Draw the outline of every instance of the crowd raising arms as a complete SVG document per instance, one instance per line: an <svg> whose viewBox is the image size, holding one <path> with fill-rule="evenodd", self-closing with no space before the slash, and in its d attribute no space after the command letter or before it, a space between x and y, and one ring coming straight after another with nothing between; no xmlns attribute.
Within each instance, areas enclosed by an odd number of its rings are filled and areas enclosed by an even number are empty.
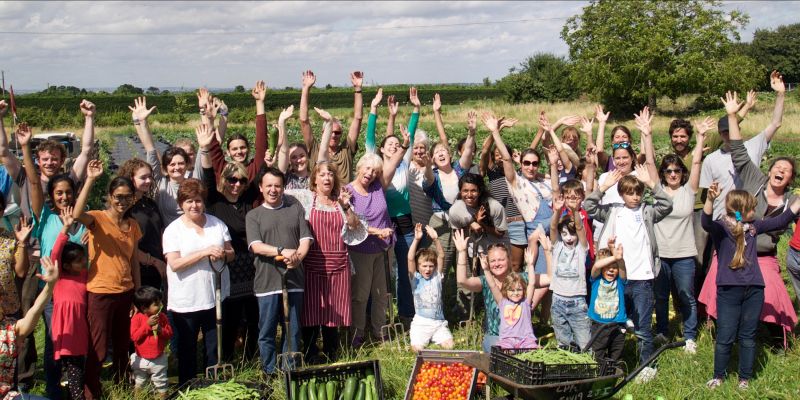
<svg viewBox="0 0 800 400"><path fill-rule="evenodd" d="M736 303L754 310L767 303L794 315L785 287L774 286L775 244L800 207L787 189L795 174L794 160L780 156L765 175L757 168L764 150L781 125L786 92L781 75L774 71L769 77L776 96L773 118L756 141L743 143L739 124L757 100L751 91L743 102L731 91L722 100L727 116L718 123L725 156L730 151L730 171L743 183L717 182L717 172L728 168L716 155L702 161L714 123L710 117L694 122L695 146L690 150L688 136L672 135L673 154L658 162L653 142L653 112L646 106L633 118L641 139L637 154L628 128L621 124L612 128L609 154L604 131L611 115L598 104L592 117L565 115L552 124L543 112L535 116L538 129L529 147L518 151L507 146L501 133L519 121L482 112L480 118L489 133L480 150L480 163L473 165L479 113L471 110L466 117L467 134L453 163L442 113L442 98L437 92L431 102L437 135L431 147L418 126L422 103L415 88L409 88L411 115L395 135L400 103L394 95L386 98L388 121L383 140L376 138L377 116L384 97L381 87L371 101L365 138L366 155L355 161L363 116L363 72L349 74L354 93L354 112L346 135L341 122L324 109L313 108L323 124L319 139L313 134L308 104L317 76L310 70L302 72L299 122L303 143L289 143L287 128L295 107L289 104L277 117L277 144L269 148L265 103L267 83L258 80L251 92L256 105L254 154L245 135L226 137L228 107L204 88L196 93L201 116L195 140L158 152L147 120L155 109L140 96L129 109L147 161L129 160L108 188L106 209L86 211L90 190L104 172L101 162L88 159L94 139L95 106L84 99L79 108L86 118L81 151L67 177L59 175L65 150L48 144L31 151L31 129L20 123L14 134L22 152L22 163L13 156L0 121L0 155L7 173L25 186L26 211L34 218L33 228L23 218L15 236L22 249L7 269L17 276L25 275L27 231L31 231L42 251L42 292L24 317L13 325L17 339L28 336L59 278L58 261L46 258L57 240L84 241L90 266L86 281L89 340L85 368L86 398L100 398L99 367L111 342L117 378L126 373L130 319L126 313L143 285L166 290L166 306L174 324L181 383L193 378L198 370L193 356L199 331L203 330L208 364L216 363L215 335L223 335L226 359L232 355L237 331L216 332L213 322L213 270L229 263L221 283L228 311L251 307L231 324L246 320L259 353L265 374L275 373L275 329L281 317L303 327L292 327L293 345L317 362L336 359L340 330L347 335L347 346L359 347L369 340L385 340L379 329L386 319L389 255L396 258L398 310L416 352L432 342L449 349L454 345L446 314L456 301L444 296L443 284L456 284L467 292L483 292L486 321L482 347L529 348L539 346L531 319L532 310L552 311L552 325L559 343L586 347L590 331L601 339L591 346L595 353L619 359L623 347L606 325L632 320L643 360L654 351L655 336L669 335L665 314L671 284L678 286L687 352L696 351L697 304L693 286L696 252L691 245L674 252L676 226L698 243L704 239L689 233L697 222L710 232L714 264L699 264L717 279L714 287L706 277L704 304L727 309ZM752 378L754 321L736 323L719 313L713 387L720 385L734 340L740 340L740 388ZM276 301L282 296L275 270L289 280L290 315L284 316ZM694 197L705 183L709 188L700 223L692 218ZM758 300L738 296L739 286L770 289ZM563 305L588 298L590 303L577 315ZM366 327L366 303L372 296L372 326ZM145 278L145 266L153 266L161 279ZM786 326L792 323L762 315L762 321ZM470 258L478 258L483 271L469 270ZM658 319L655 333L649 320L654 307ZM656 368L644 370L642 380L653 379ZM161 237L160 247L147 242L153 233ZM549 177L539 171L543 161L549 164ZM653 204L644 201L646 189L654 194ZM322 332L322 353L314 343ZM0 100L0 118L9 108ZM548 328L546 317L535 328ZM691 263L691 274L680 268ZM683 120L684 132L693 126Z"/></svg>

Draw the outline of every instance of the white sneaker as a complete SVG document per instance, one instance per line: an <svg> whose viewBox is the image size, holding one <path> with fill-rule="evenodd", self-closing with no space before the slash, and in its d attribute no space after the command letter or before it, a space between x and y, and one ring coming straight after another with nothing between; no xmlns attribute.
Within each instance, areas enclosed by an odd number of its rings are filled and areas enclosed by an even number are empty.
<svg viewBox="0 0 800 400"><path fill-rule="evenodd" d="M657 370L657 369L650 367L645 367L640 372L636 378L636 382L640 384L646 383L650 381L655 377Z"/></svg>
<svg viewBox="0 0 800 400"><path fill-rule="evenodd" d="M628 330L633 331L634 331L635 327L635 326L634 322L630 319L627 319L625 325Z"/></svg>
<svg viewBox="0 0 800 400"><path fill-rule="evenodd" d="M697 345L696 341L692 339L687 339L684 347L684 351L688 354L692 354L693 355L697 353Z"/></svg>
<svg viewBox="0 0 800 400"><path fill-rule="evenodd" d="M722 385L722 380L718 378L713 378L706 383L706 386L710 389L715 389L720 386Z"/></svg>

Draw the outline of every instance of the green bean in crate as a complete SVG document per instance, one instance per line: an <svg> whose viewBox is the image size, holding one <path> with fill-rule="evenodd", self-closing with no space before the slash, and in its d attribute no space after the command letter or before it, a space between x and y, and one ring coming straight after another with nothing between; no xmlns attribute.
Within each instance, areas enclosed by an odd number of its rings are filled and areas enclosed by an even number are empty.
<svg viewBox="0 0 800 400"><path fill-rule="evenodd" d="M286 392L288 400L384 400L384 395L379 363L377 360L366 361L288 371L285 375Z"/></svg>
<svg viewBox="0 0 800 400"><path fill-rule="evenodd" d="M250 382L237 382L233 380L222 382L196 378L177 388L167 399L182 400L207 400L228 399L257 400L266 399L265 395L268 391L266 387L262 385Z"/></svg>

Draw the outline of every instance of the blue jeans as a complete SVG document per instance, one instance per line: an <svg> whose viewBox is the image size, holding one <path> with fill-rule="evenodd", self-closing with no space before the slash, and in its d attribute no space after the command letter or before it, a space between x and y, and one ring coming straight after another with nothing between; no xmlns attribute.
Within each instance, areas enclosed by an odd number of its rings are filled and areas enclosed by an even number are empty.
<svg viewBox="0 0 800 400"><path fill-rule="evenodd" d="M652 322L652 316L654 308L654 302L653 279L649 280L632 280L628 282L625 288L625 304L628 317L634 322L635 330L635 334L637 338L637 347L640 354L640 362L644 362L652 355L654 350Z"/></svg>
<svg viewBox="0 0 800 400"><path fill-rule="evenodd" d="M674 283L679 299L673 300L679 300L680 310L683 321L684 339L689 340L695 340L697 336L697 310L696 299L694 295L695 257L686 257L684 258L661 258L661 270L655 281L655 294L656 332L666 336L668 332L668 312L671 289Z"/></svg>
<svg viewBox="0 0 800 400"><path fill-rule="evenodd" d="M409 248L414 238L413 231L403 235L398 232L396 242L394 246L394 250L396 262L395 276L397 277L396 284L398 311L399 316L412 318L415 314L414 302L408 272L408 263L407 259Z"/></svg>
<svg viewBox="0 0 800 400"><path fill-rule="evenodd" d="M185 313L173 312L174 330L179 333L181 339L178 343L178 356L179 384L183 384L196 376L197 372L197 364L196 360L197 346L197 335L202 328L204 342L206 361L206 366L211 366L217 364L217 341L216 318L215 308L210 309Z"/></svg>
<svg viewBox="0 0 800 400"><path fill-rule="evenodd" d="M750 379L753 375L753 367L756 353L755 338L761 312L764 302L764 287L750 286L717 286L717 335L714 356L714 378L724 378L734 342L738 336L739 346L739 371L739 379Z"/></svg>
<svg viewBox="0 0 800 400"><path fill-rule="evenodd" d="M494 335L490 335L487 333L488 334L484 334L484 337L482 343L482 350L485 352L489 352L491 351L491 347L495 345L499 340L499 336Z"/></svg>
<svg viewBox="0 0 800 400"><path fill-rule="evenodd" d="M536 230L539 225L543 227L545 234L549 237L550 232L549 228L550 222L553 212L550 205L542 200L542 202L533 221L525 222L526 239L530 237L532 233ZM546 260L543 247L539 243L537 257L534 270L538 274L543 274L547 273L547 269Z"/></svg>
<svg viewBox="0 0 800 400"><path fill-rule="evenodd" d="M284 322L282 294L274 294L265 296L257 297L259 308L259 333L258 342L262 367L265 373L270 374L275 373L276 363L276 340L278 324ZM290 350L284 333L281 338L283 352L292 351L301 351L301 332L300 321L303 304L303 292L289 292L289 332L293 342ZM282 331L288 332L284 324Z"/></svg>
<svg viewBox="0 0 800 400"><path fill-rule="evenodd" d="M53 303L52 300L46 303L43 313L44 317L45 337L44 356L44 365L46 385L46 390L47 394L51 400L61 400L61 388L60 384L61 378L61 370L60 363L54 360L54 350L52 336L52 323Z"/></svg>
<svg viewBox="0 0 800 400"><path fill-rule="evenodd" d="M47 398L36 395L30 394L20 393L19 396L13 398L16 400L53 400L51 399L47 399Z"/></svg>
<svg viewBox="0 0 800 400"><path fill-rule="evenodd" d="M588 307L584 296L576 296L566 297L553 294L551 309L551 319L555 335L559 345L570 345L574 342L583 350L586 346L590 338L591 322L588 317Z"/></svg>

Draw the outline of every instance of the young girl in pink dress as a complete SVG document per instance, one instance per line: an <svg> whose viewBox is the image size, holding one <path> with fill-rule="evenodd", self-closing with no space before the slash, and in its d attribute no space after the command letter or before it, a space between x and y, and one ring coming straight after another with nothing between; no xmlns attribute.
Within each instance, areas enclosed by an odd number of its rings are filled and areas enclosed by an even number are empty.
<svg viewBox="0 0 800 400"><path fill-rule="evenodd" d="M63 223L63 227L56 240L51 253L52 260L59 260L60 278L55 284L53 296L52 333L55 360L61 360L62 366L62 379L66 382L71 399L84 399L84 369L85 357L88 351L89 337L87 318L87 296L86 285L88 273L86 251L81 245L69 242L69 237L67 233L74 221L72 214L72 207L68 207L61 212L60 217Z"/></svg>

